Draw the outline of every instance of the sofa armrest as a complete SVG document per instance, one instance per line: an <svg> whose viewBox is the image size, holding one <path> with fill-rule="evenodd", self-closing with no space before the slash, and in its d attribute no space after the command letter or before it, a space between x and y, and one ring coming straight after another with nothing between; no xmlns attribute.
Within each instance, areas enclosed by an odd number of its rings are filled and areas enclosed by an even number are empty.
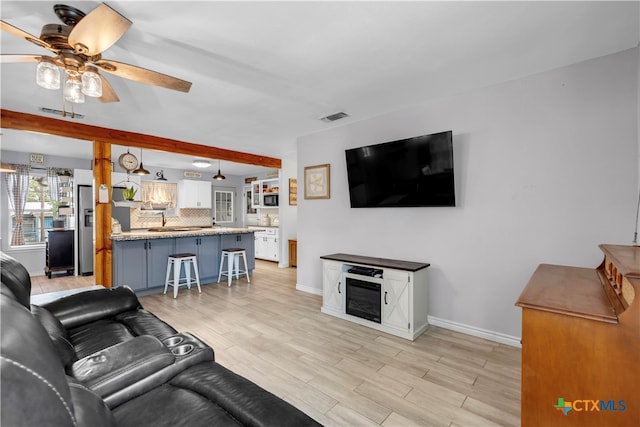
<svg viewBox="0 0 640 427"><path fill-rule="evenodd" d="M125 286L111 289L100 289L87 291L63 297L57 300L41 305L54 315L62 324L65 328L69 329L98 320L111 317L123 312L142 308L134 292Z"/></svg>
<svg viewBox="0 0 640 427"><path fill-rule="evenodd" d="M72 376L90 388L96 393L103 397L110 395L147 377L174 363L175 357L171 351L155 337L149 336L140 336L110 347L74 362L70 370Z"/></svg>

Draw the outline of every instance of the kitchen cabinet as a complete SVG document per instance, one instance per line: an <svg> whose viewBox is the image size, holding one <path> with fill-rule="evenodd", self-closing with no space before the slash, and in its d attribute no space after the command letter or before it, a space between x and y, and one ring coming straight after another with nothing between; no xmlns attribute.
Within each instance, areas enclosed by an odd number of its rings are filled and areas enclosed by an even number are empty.
<svg viewBox="0 0 640 427"><path fill-rule="evenodd" d="M265 231L258 231L254 233L254 237L255 257L261 259L272 261L279 261L279 230L276 228L266 228Z"/></svg>
<svg viewBox="0 0 640 427"><path fill-rule="evenodd" d="M270 179L254 181L251 183L252 205L253 208L277 208L277 205L269 205L265 204L265 195L279 195L279 178Z"/></svg>
<svg viewBox="0 0 640 427"><path fill-rule="evenodd" d="M207 181L183 180L178 181L178 208L194 208L211 209L212 207L211 192L211 183Z"/></svg>
<svg viewBox="0 0 640 427"><path fill-rule="evenodd" d="M175 253L192 253L196 254L198 263L198 270L201 282L211 282L217 279L219 269L220 255L220 236L197 236L193 237L180 237L175 239Z"/></svg>
<svg viewBox="0 0 640 427"><path fill-rule="evenodd" d="M163 289L165 281L168 256L174 253L195 253L198 258L198 264L201 283L209 283L217 281L221 248L236 247L245 249L247 253L247 265L251 272L255 267L254 246L253 233L239 233L235 234L207 234L191 236L173 236L144 239L121 239L124 235L118 235L119 238L112 241L112 279L113 287L127 285L137 292L151 293Z"/></svg>
<svg viewBox="0 0 640 427"><path fill-rule="evenodd" d="M345 254L334 254L321 257L323 278L323 299L322 312L410 340L415 340L428 326L427 297L427 279L426 272L429 264ZM348 284L351 288L347 290L348 279L354 279L358 282L372 285L367 292L369 301L375 300L380 310L375 310L374 304L370 304L378 316L376 321L361 315L347 313L347 305L359 302L355 297L349 297L350 292L357 295L352 281ZM375 269L375 274L368 273Z"/></svg>
<svg viewBox="0 0 640 427"><path fill-rule="evenodd" d="M113 280L113 286L129 286L135 291L161 286L165 286L166 268L168 256L174 252L174 239L149 239L145 240L119 241L114 243L114 256L113 265L114 269Z"/></svg>
<svg viewBox="0 0 640 427"><path fill-rule="evenodd" d="M255 267L255 257L251 255L255 253L254 246L254 237L250 232L245 234L225 234L221 235L221 250L228 248L240 248L245 249L247 256L247 263L249 270L253 270ZM218 272L216 270L216 277Z"/></svg>

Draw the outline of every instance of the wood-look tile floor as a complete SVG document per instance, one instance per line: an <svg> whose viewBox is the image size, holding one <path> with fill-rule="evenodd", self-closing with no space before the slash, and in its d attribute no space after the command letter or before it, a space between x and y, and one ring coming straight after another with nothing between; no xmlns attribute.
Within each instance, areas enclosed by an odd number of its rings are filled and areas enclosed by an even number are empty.
<svg viewBox="0 0 640 427"><path fill-rule="evenodd" d="M326 426L514 426L520 424L520 349L432 326L414 342L392 336L320 313L321 297L295 290L296 269L279 269L275 263L258 261L250 284L244 279L234 280L231 289L224 283L203 286L201 295L195 289L180 288L177 300L168 293L141 297L141 305L181 331L192 333L213 347L218 362L293 404ZM65 277L50 279L42 276L33 278L33 294L93 285L92 278Z"/></svg>

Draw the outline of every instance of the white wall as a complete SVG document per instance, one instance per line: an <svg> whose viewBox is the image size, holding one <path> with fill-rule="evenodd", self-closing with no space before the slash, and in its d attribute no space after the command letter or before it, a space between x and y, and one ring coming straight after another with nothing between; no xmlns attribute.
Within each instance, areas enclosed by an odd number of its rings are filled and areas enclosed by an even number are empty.
<svg viewBox="0 0 640 427"><path fill-rule="evenodd" d="M280 252L279 267L289 267L289 257L288 240L297 238L297 205L289 205L289 178L297 179L297 162L294 160L283 159L280 174L279 211L279 224Z"/></svg>
<svg viewBox="0 0 640 427"><path fill-rule="evenodd" d="M444 99L436 100L370 119L298 138L298 176L302 177L304 166L331 163L331 198L327 200L299 200L298 225L298 288L321 293L321 255L339 252L432 263L429 272L429 316L514 337L520 337L520 309L513 305L539 262L597 267L602 258L598 243L630 244L634 225L638 175L638 48ZM456 208L394 208L350 209L344 155L345 149L448 130L453 129L457 200Z"/></svg>

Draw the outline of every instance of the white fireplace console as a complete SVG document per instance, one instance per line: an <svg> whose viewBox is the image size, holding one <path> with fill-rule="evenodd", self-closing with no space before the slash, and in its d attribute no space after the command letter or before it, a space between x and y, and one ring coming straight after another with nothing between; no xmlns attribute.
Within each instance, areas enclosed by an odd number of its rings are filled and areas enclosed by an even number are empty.
<svg viewBox="0 0 640 427"><path fill-rule="evenodd" d="M426 269L430 264L337 253L320 257L323 264L323 299L322 312L413 341L428 327L427 314L427 284ZM359 268L364 268L364 271L353 272ZM349 281L349 292L347 288L347 281ZM347 292L351 294L347 300Z"/></svg>

